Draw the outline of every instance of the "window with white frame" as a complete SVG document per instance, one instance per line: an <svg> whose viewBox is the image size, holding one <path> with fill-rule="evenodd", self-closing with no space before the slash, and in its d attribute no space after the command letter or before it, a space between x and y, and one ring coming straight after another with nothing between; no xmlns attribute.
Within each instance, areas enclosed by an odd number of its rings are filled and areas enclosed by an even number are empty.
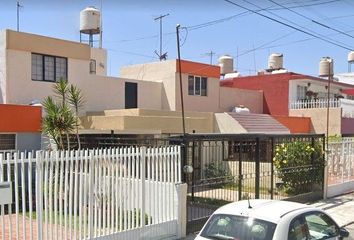
<svg viewBox="0 0 354 240"><path fill-rule="evenodd" d="M307 87L305 86L298 85L297 88L297 100L302 100L306 99L306 97Z"/></svg>
<svg viewBox="0 0 354 240"><path fill-rule="evenodd" d="M67 79L67 58L47 55L32 53L32 80L39 81L57 82L61 79Z"/></svg>
<svg viewBox="0 0 354 240"><path fill-rule="evenodd" d="M189 75L188 78L188 94L190 95L203 96L207 96L207 78L205 77Z"/></svg>

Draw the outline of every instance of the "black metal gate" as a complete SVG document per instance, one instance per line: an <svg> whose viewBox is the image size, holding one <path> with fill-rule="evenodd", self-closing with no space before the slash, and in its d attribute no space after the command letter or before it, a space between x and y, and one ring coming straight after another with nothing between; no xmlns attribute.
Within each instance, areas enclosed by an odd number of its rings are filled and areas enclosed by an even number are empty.
<svg viewBox="0 0 354 240"><path fill-rule="evenodd" d="M305 202L316 199L321 198L323 194L323 179L324 159L323 155L324 135L254 135L250 134L238 135L206 135L194 134L185 136L185 165L193 166L194 171L190 174L185 174L185 180L188 184L187 208L187 232L194 232L202 226L215 209L227 203L249 198L278 199L291 199L296 201Z"/></svg>

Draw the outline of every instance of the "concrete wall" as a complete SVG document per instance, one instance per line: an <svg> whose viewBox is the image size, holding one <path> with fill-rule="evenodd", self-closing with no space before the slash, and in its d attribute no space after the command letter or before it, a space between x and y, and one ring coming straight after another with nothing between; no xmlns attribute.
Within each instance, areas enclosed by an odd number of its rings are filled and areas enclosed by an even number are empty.
<svg viewBox="0 0 354 240"><path fill-rule="evenodd" d="M1 31L0 34L0 103L5 103L6 101L6 90L7 86L6 81L6 31Z"/></svg>
<svg viewBox="0 0 354 240"><path fill-rule="evenodd" d="M219 108L217 112L227 112L231 111L232 107L235 107L239 105L243 105L249 109L251 113L263 113L263 93L262 91L258 91L243 89L223 87L220 87L220 103Z"/></svg>
<svg viewBox="0 0 354 240"><path fill-rule="evenodd" d="M90 113L90 116L82 117L80 118L82 127L83 129L102 130L111 130L124 131L128 130L137 132L154 133L152 134L161 133L183 133L182 128L181 113L182 112L149 110L143 109L129 109L125 110L116 110L100 112ZM214 113L190 112L186 112L185 117L185 122L186 132L190 133L194 130L198 133L209 133L214 131Z"/></svg>
<svg viewBox="0 0 354 240"><path fill-rule="evenodd" d="M96 48L92 48L90 49L91 55L91 59L97 60L96 61L96 75L100 75L107 76L107 67L108 69L107 60L107 50L103 49Z"/></svg>
<svg viewBox="0 0 354 240"><path fill-rule="evenodd" d="M169 61L141 64L130 66L126 66L120 69L120 76L123 78L135 79L137 80L158 82L163 83L162 86L161 100L162 104L162 110L176 110L176 93L177 89L176 80L176 60L167 60Z"/></svg>
<svg viewBox="0 0 354 240"><path fill-rule="evenodd" d="M75 85L81 89L85 99L85 103L82 109L82 114L86 111L98 111L106 109L120 109L124 108L125 86L125 81L138 83L138 107L152 109L161 109L161 98L162 84L149 81L142 81L132 80L102 76L89 73L89 60L68 58L68 82ZM15 50L7 50L7 96L6 103L23 104L27 104L36 99L41 101L48 96L53 95L53 90L54 83L42 81L33 81L31 78L31 52L27 52ZM21 65L21 71L18 70Z"/></svg>
<svg viewBox="0 0 354 240"><path fill-rule="evenodd" d="M16 136L16 150L23 151L32 151L41 150L41 133L17 133Z"/></svg>
<svg viewBox="0 0 354 240"><path fill-rule="evenodd" d="M311 119L312 124L311 128L311 132L321 134L326 133L327 125L327 109L325 108L313 108L309 109L290 109L289 112L289 116L310 117ZM330 116L329 121L329 135L340 135L341 133L341 125L342 113L341 108L330 108L329 115Z"/></svg>

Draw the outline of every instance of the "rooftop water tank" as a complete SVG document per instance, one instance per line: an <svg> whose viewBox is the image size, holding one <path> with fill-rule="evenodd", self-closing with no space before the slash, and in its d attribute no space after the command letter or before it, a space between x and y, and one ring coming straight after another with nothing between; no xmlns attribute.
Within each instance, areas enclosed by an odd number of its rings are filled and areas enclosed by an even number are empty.
<svg viewBox="0 0 354 240"><path fill-rule="evenodd" d="M354 61L354 51L350 51L352 52L349 52L348 57L348 61L349 63L353 63Z"/></svg>
<svg viewBox="0 0 354 240"><path fill-rule="evenodd" d="M221 75L224 75L228 73L232 73L234 72L233 65L233 57L232 57L228 55L224 55L220 57L219 60L220 71Z"/></svg>
<svg viewBox="0 0 354 240"><path fill-rule="evenodd" d="M90 34L99 34L100 32L100 25L101 27L100 20L100 11L94 7L88 7L86 8L80 12L80 31L81 33Z"/></svg>
<svg viewBox="0 0 354 240"><path fill-rule="evenodd" d="M326 77L330 75L332 76L333 74L333 59L332 59L329 57L324 57L320 60L319 67L319 76L322 77Z"/></svg>
<svg viewBox="0 0 354 240"><path fill-rule="evenodd" d="M278 53L274 53L270 55L268 61L268 69L272 69L276 70L284 68L283 67L283 54Z"/></svg>
<svg viewBox="0 0 354 240"><path fill-rule="evenodd" d="M244 105L238 105L240 106L234 107L232 108L232 112L239 113L250 113L250 110L246 107L242 106Z"/></svg>

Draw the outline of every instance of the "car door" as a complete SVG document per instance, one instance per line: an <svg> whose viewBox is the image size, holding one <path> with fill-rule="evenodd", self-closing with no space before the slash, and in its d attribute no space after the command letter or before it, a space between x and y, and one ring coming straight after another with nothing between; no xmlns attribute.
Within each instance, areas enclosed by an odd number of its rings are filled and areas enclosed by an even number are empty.
<svg viewBox="0 0 354 240"><path fill-rule="evenodd" d="M340 230L337 224L326 214L322 212L318 211L319 212L315 211L304 214L304 221L308 228L308 232L310 237L309 239L340 239Z"/></svg>

